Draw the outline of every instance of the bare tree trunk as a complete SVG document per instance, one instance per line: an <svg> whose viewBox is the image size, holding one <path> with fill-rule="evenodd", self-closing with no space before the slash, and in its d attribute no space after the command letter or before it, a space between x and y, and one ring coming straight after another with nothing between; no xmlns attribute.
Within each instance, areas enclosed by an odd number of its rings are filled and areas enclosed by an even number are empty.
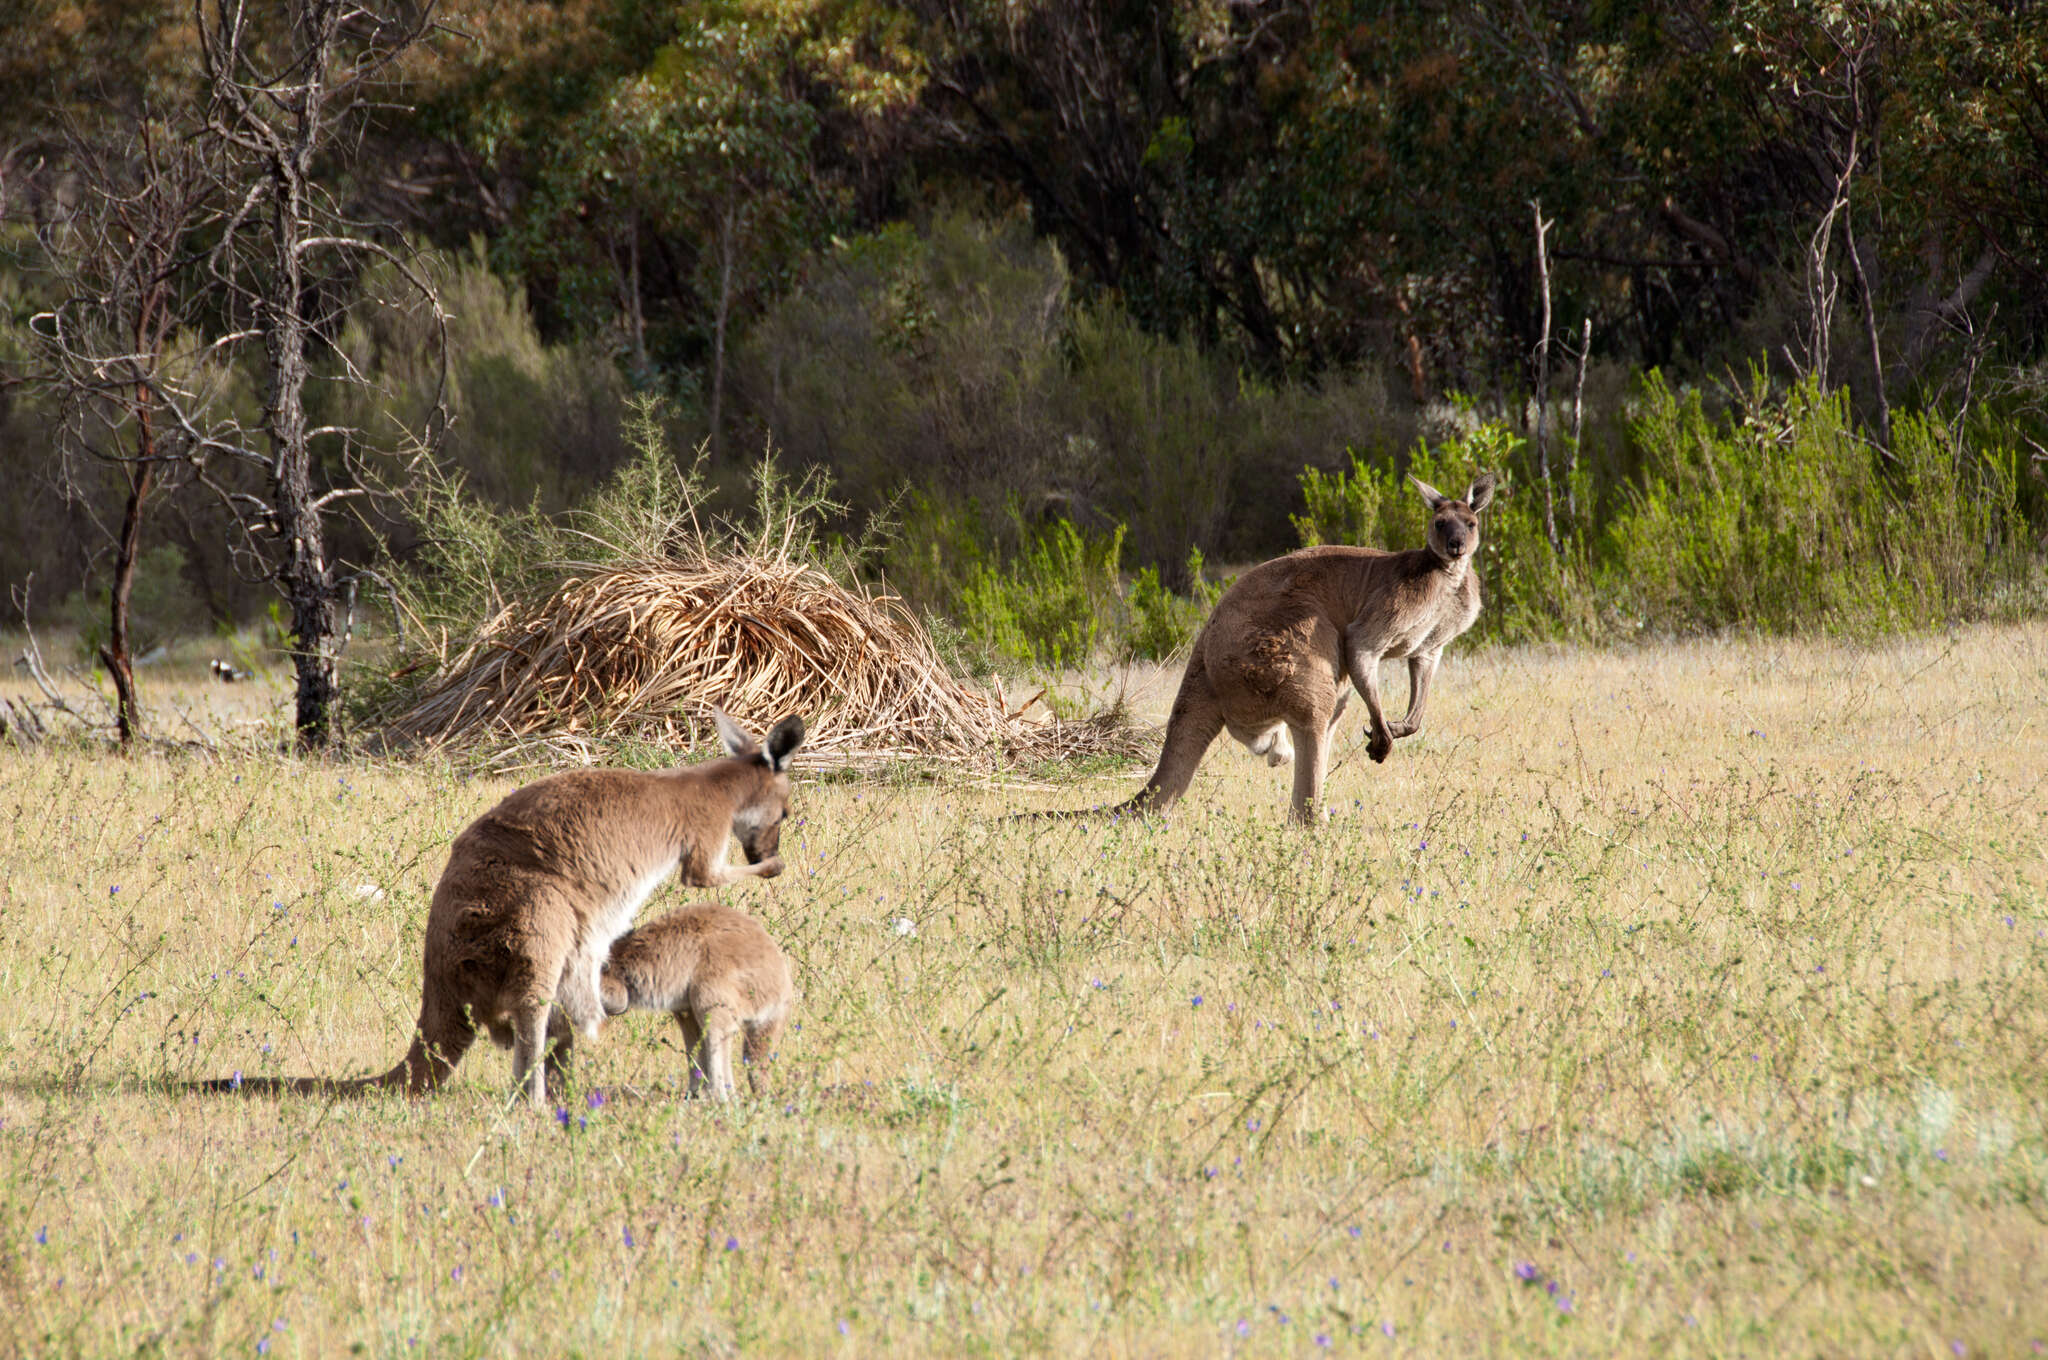
<svg viewBox="0 0 2048 1360"><path fill-rule="evenodd" d="M1875 299L1854 230L1853 210L1845 209L1842 218L1848 255L1857 280L1872 373L1876 406L1876 424L1879 447L1889 453L1891 445L1891 423L1885 371L1875 310Z"/></svg>
<svg viewBox="0 0 2048 1360"><path fill-rule="evenodd" d="M1547 251L1547 232L1554 223L1543 220L1539 202L1533 202L1541 307L1541 333L1537 347L1538 371L1536 386L1535 440L1538 452L1540 473L1544 488L1544 513L1546 534L1554 553L1561 551L1555 516L1555 498L1549 458L1547 404L1552 315L1550 279Z"/></svg>
<svg viewBox="0 0 2048 1360"><path fill-rule="evenodd" d="M330 711L336 690L334 581L325 552L323 527L312 485L309 439L303 404L303 387L307 374L303 318L296 313L296 254L287 247L279 250L280 260L289 257L290 294L281 279L266 328L271 371L269 431L273 454L273 506L278 534L285 546L279 579L291 611L293 661L296 679L296 726L302 746L321 747L330 736Z"/></svg>
<svg viewBox="0 0 2048 1360"><path fill-rule="evenodd" d="M143 721L134 679L130 629L132 589L140 548L144 506L154 482L157 452L150 383L138 380L133 387L133 414L136 424L135 460L125 467L128 489L110 592L109 615L109 643L100 653L115 686L118 741L125 749L141 734ZM141 279L132 333L135 355L146 356L152 372L161 361L164 340L158 311L163 301L163 286L157 277ZM161 269L161 261L152 257L151 262Z"/></svg>
<svg viewBox="0 0 2048 1360"><path fill-rule="evenodd" d="M639 250L639 224L636 216L629 225L627 241L627 263L624 288L636 383L643 381L651 369L645 338L645 322L642 295Z"/></svg>
<svg viewBox="0 0 2048 1360"><path fill-rule="evenodd" d="M310 440L303 398L309 371L302 262L308 172L320 125L322 91L315 76L302 92L293 142L272 152L270 169L276 179L270 203L272 263L261 301L269 383L264 421L270 447L273 525L284 550L277 577L291 611L293 664L296 678L296 728L302 748L322 747L331 735L331 710L337 687L335 582L325 549L322 517L313 485ZM330 22L323 13L314 22Z"/></svg>
<svg viewBox="0 0 2048 1360"><path fill-rule="evenodd" d="M130 635L130 603L141 534L144 503L151 489L154 471L154 440L146 407L139 408L138 461L128 466L129 492L125 506L110 593L109 642L99 653L115 685L118 740L125 748L142 732L142 716L134 681Z"/></svg>
<svg viewBox="0 0 2048 1360"><path fill-rule="evenodd" d="M1576 469L1582 446L1583 414L1583 395L1586 367L1590 352L1592 322L1589 316L1584 318L1581 344L1577 360L1572 419L1572 444L1566 473L1567 511L1575 525L1578 517L1575 493Z"/></svg>
<svg viewBox="0 0 2048 1360"><path fill-rule="evenodd" d="M725 341L730 310L735 249L735 212L729 201L719 222L720 279L715 321L713 374L710 401L710 438L713 458L717 459L722 453L722 398L725 363Z"/></svg>

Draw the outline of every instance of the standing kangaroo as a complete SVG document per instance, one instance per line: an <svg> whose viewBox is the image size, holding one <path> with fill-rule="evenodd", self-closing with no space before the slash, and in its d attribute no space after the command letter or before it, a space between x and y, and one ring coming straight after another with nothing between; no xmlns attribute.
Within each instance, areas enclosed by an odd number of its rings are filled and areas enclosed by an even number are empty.
<svg viewBox="0 0 2048 1360"><path fill-rule="evenodd" d="M435 1090L446 1078L483 1028L499 1046L512 1048L515 1081L540 1108L566 1065L577 1033L594 1038L604 1019L599 975L615 939L627 931L638 908L673 870L689 886L718 888L748 876L773 877L784 867L776 853L791 791L787 763L805 736L801 718L785 717L769 734L765 747L716 709L713 720L729 756L691 767L654 772L608 769L573 769L544 778L509 795L458 834L432 899L425 933L422 1004L410 1050L396 1066L379 1076L346 1081L312 1078L204 1082L208 1089L332 1091L399 1086L414 1094ZM725 859L728 835L738 839L749 864L730 866Z"/></svg>
<svg viewBox="0 0 2048 1360"><path fill-rule="evenodd" d="M1224 730L1275 766L1294 760L1292 816L1309 822L1321 801L1331 730L1349 698L1341 686L1347 676L1368 707L1371 729L1367 752L1376 763L1386 760L1394 740L1420 732L1429 691L1443 648L1470 627L1481 609L1480 587L1471 565L1479 543L1478 515L1492 501L1494 477L1482 474L1459 501L1414 480L1432 513L1425 548L1394 552L1340 545L1312 547L1260 564L1231 584L1198 636L1171 711L1161 759L1144 788L1128 802L1099 811L1162 811L1181 797L1218 732ZM1392 724L1383 715L1378 670L1382 658L1407 658L1411 696L1406 717Z"/></svg>
<svg viewBox="0 0 2048 1360"><path fill-rule="evenodd" d="M735 1040L741 1040L751 1089L760 1095L763 1069L793 1002L793 976L787 959L757 919L714 902L682 906L616 939L601 979L603 1007L610 1016L634 1009L671 1013L682 1030L692 1099L700 1096L707 1080L713 1100L730 1100L735 1090L732 1065Z"/></svg>

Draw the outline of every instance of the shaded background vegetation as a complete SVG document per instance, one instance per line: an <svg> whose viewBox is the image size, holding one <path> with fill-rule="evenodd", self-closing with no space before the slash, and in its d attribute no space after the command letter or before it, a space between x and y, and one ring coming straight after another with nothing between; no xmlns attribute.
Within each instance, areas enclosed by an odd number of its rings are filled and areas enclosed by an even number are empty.
<svg viewBox="0 0 2048 1360"><path fill-rule="evenodd" d="M454 2L438 35L405 56L406 95L325 154L316 176L347 214L418 254L449 315L446 434L425 451L486 505L559 510L593 491L624 459L623 404L634 391L663 395L676 443L708 443L711 479L737 491L761 450L832 475L851 522L884 512L901 533L870 569L959 623L964 651L987 664L1055 664L1082 650L1169 651L1201 609L1207 572L1317 539L1411 544L1420 516L1397 476L1411 466L1448 484L1482 464L1508 474L1487 546L1494 635L1598 637L1729 625L1866 629L2027 610L2038 598L2048 321L2048 32L2037 5L1975 0L1900 5L1502 0L1477 5L915 0L728 0L687 6L628 0ZM0 19L0 344L10 377L0 396L0 582L35 580L32 613L91 621L105 592L124 474L68 447L36 372L31 318L47 307L82 204L81 147L116 157L195 99L191 10L170 0L31 0ZM371 266L332 307L312 419L397 448L442 391L435 335ZM144 634L243 619L265 608L267 587L238 575L220 508L170 479L151 506L135 600ZM358 501L335 551L366 566L417 541L401 503ZM257 374L219 372L221 402L261 404ZM353 445L329 435L323 464L338 485ZM215 320L195 316L183 343L205 345Z"/></svg>

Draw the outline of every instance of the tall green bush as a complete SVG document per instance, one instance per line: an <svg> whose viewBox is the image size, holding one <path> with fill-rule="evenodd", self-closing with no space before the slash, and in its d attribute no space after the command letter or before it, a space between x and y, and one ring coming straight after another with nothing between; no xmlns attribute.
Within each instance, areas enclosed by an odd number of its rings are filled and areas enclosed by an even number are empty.
<svg viewBox="0 0 2048 1360"><path fill-rule="evenodd" d="M1603 586L1618 610L1637 624L1663 630L1736 626L1872 631L1992 612L2023 582L2032 545L2017 502L2018 459L2014 451L1959 441L1946 423L1923 413L1897 416L1890 451L1879 450L1856 426L1845 395L1803 385L1779 397L1757 380L1739 417L1712 418L1697 392L1680 394L1654 374L1647 380L1632 434L1644 455L1644 476L1608 529Z"/></svg>
<svg viewBox="0 0 2048 1360"><path fill-rule="evenodd" d="M448 315L445 371L432 317L422 309L381 306L374 299L405 295L383 265L367 272L336 349L365 383L322 385L318 419L366 430L377 447L398 448L425 427L437 390L447 407L448 425L438 453L445 467L459 471L468 492L500 508L536 502L549 511L564 508L597 486L632 455L621 434L626 416L626 389L611 359L593 343L551 344L540 337L522 287L490 271L479 244L465 254L429 252L421 260Z"/></svg>

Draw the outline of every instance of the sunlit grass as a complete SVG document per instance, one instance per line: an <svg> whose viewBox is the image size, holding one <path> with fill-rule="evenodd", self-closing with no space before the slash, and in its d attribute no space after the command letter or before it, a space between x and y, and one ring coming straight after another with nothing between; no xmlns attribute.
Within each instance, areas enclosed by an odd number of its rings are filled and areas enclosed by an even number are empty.
<svg viewBox="0 0 2048 1360"><path fill-rule="evenodd" d="M1112 801L1143 773L1039 791L881 780L800 787L785 876L726 896L762 918L798 964L801 998L766 1102L685 1105L671 1022L629 1016L578 1055L581 1090L553 1119L506 1107L507 1056L474 1049L454 1090L430 1102L202 1097L168 1085L197 1075L381 1071L401 1052L418 1000L420 926L449 838L515 781L473 781L443 766L0 752L0 1346L6 1353L555 1354L1003 1352L1464 1354L2017 1354L2048 1338L2048 739L2048 629L1983 629L1869 649L1719 642L1605 655L1513 650L1454 657L1433 696L1433 730L1374 767L1347 720L1331 780L1333 823L1312 833L1285 826L1287 776L1222 743L1169 822L995 825L999 812Z"/></svg>

